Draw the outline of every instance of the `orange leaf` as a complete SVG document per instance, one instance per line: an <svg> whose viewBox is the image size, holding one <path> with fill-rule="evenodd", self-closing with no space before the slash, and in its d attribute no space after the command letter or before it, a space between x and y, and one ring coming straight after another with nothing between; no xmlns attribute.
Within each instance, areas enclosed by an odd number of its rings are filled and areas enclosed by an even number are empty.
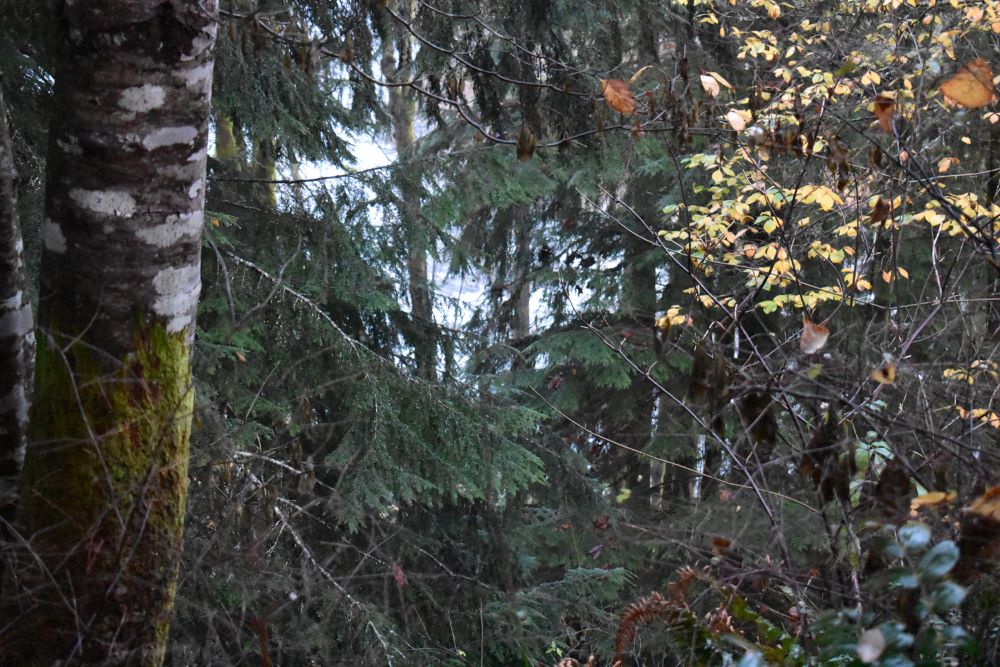
<svg viewBox="0 0 1000 667"><path fill-rule="evenodd" d="M632 114L635 110L636 105L632 94L627 83L619 79L613 79L607 80L601 79L601 90L605 100L612 109L626 115Z"/></svg>
<svg viewBox="0 0 1000 667"><path fill-rule="evenodd" d="M1000 486L994 486L972 501L967 509L968 511L996 521L1000 521Z"/></svg>
<svg viewBox="0 0 1000 667"><path fill-rule="evenodd" d="M960 106L968 108L980 108L992 102L994 95L993 74L989 63L984 59L979 58L966 63L958 72L941 84L941 91L947 99Z"/></svg>
<svg viewBox="0 0 1000 667"><path fill-rule="evenodd" d="M894 100L884 95L878 95L875 100L873 111L882 129L888 134L893 135L892 121L895 111L895 104Z"/></svg>
<svg viewBox="0 0 1000 667"><path fill-rule="evenodd" d="M946 173L950 169L953 164L957 164L961 161L957 158L953 157L945 157L939 161L938 165L938 169L939 173Z"/></svg>
<svg viewBox="0 0 1000 667"><path fill-rule="evenodd" d="M808 317L803 316L803 329L800 338L800 348L803 353L808 354L816 353L824 347L830 335L830 330L825 326L811 322Z"/></svg>
<svg viewBox="0 0 1000 667"><path fill-rule="evenodd" d="M893 385L896 378L896 363L893 361L888 361L878 368L872 371L870 375L871 379L880 384L887 385Z"/></svg>
<svg viewBox="0 0 1000 667"><path fill-rule="evenodd" d="M914 497L911 502L911 511L915 511L924 507L932 507L952 502L956 497L956 493L953 491L946 492L936 491L927 493Z"/></svg>

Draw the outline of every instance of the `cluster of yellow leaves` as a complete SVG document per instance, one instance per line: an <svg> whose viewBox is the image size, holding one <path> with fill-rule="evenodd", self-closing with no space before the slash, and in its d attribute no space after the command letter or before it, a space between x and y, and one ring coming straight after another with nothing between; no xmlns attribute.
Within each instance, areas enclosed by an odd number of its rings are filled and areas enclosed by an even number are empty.
<svg viewBox="0 0 1000 667"><path fill-rule="evenodd" d="M896 152L931 99L942 114L955 106L977 110L995 102L992 64L983 59L955 59L971 32L1000 33L1000 0L862 0L854 6L858 11L880 15L864 46L845 52L838 67L815 57L826 52L832 29L829 21L795 17L795 5L766 0L728 1L746 17L750 6L757 16L752 26L731 24L736 13L723 11L723 0L695 0L699 21L719 26L720 34L738 41L737 59L772 75L779 85L764 84L747 91L735 90L731 101L714 107L720 125L737 133L738 141L686 159L687 167L705 169L693 191L710 195L688 211L690 226L661 232L664 238L675 242L705 274L731 267L742 273L748 286L761 286L767 291L798 282L803 263L809 264L811 285L798 284L793 294L779 294L756 304L767 313L788 307L811 308L828 300L854 302L859 292L871 291L877 275L886 283L910 277L906 267L864 268L854 260L855 240L861 235L866 246L873 229L890 229L921 221L949 236L960 236L984 220L994 220L1000 232L1000 206L983 206L974 193L951 193L963 155L960 150L919 156ZM871 194L885 191L893 165L915 156L928 161L937 174L949 174L936 182L948 202L922 201L923 192L904 197ZM819 119L825 113L848 116L866 112L887 160L856 144L849 131ZM805 185L790 189L783 173L789 160L813 156L827 159L831 175L810 173ZM715 73L702 70L699 79L706 96L713 99L732 86ZM895 364L873 371L872 379L889 385L895 378ZM999 113L985 108L981 117L989 123L1000 123ZM829 283L831 269L838 271L835 286L815 288L815 283ZM826 272L827 280L816 281L812 266ZM965 221L951 219L954 210L961 211ZM896 13L903 6L922 11ZM770 27L765 17L782 23ZM914 42L921 51L914 57Z"/></svg>
<svg viewBox="0 0 1000 667"><path fill-rule="evenodd" d="M984 424L991 426L993 428L1000 429L1000 415L994 411L986 408L976 408L969 410L955 405L955 409L958 413L961 419L966 419L974 421L979 421Z"/></svg>
<svg viewBox="0 0 1000 667"><path fill-rule="evenodd" d="M843 262L846 257L855 255L853 246L845 246L841 248L837 248L827 243L822 242L818 240L813 240L807 255L810 258L820 257L834 264L839 264Z"/></svg>
<svg viewBox="0 0 1000 667"><path fill-rule="evenodd" d="M657 318L655 324L658 329L665 334L674 326L690 325L692 321L691 317L682 313L681 307L677 305L673 305L662 315Z"/></svg>
<svg viewBox="0 0 1000 667"><path fill-rule="evenodd" d="M843 294L840 286L831 286L825 288L807 291L803 293L780 294L775 296L771 299L758 302L757 307L767 314L772 313L787 306L799 309L815 309L817 305L826 302L843 300Z"/></svg>
<svg viewBox="0 0 1000 667"><path fill-rule="evenodd" d="M979 379L987 379L995 382L1000 379L1000 372L997 363L991 360L975 360L970 364L968 368L951 368L943 370L943 378L972 385Z"/></svg>
<svg viewBox="0 0 1000 667"><path fill-rule="evenodd" d="M801 187L798 191L800 201L805 204L816 204L824 211L829 211L833 210L835 206L842 206L845 202L837 193L828 186L820 185L806 185Z"/></svg>

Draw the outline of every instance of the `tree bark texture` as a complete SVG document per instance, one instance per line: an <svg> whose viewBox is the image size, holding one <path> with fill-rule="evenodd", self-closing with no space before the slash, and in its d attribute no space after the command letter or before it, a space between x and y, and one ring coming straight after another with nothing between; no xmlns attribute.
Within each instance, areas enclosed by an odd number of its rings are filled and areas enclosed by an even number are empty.
<svg viewBox="0 0 1000 667"><path fill-rule="evenodd" d="M23 257L23 245L18 218L14 159L6 118L6 109L1 88L0 90L0 518L8 521L12 519L16 498L16 486L24 456L28 419L28 409L34 353L33 317L28 295L27 273ZM0 536L6 533L0 524Z"/></svg>
<svg viewBox="0 0 1000 667"><path fill-rule="evenodd" d="M217 0L61 0L55 9L60 33L55 90L56 113L50 131L39 301L39 327L35 390L16 525L25 545L6 581L0 628L0 664L158 665L163 659L181 549L193 396L189 363L200 282L200 253Z"/></svg>

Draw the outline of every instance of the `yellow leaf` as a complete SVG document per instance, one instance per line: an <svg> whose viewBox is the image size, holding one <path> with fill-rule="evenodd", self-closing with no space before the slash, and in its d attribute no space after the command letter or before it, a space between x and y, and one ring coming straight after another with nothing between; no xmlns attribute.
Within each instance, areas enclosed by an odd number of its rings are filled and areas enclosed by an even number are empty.
<svg viewBox="0 0 1000 667"><path fill-rule="evenodd" d="M718 73L713 71L710 71L706 73L711 77L715 79L722 87L732 90L733 86L724 78Z"/></svg>
<svg viewBox="0 0 1000 667"><path fill-rule="evenodd" d="M960 162L959 158L949 157L945 157L939 161L938 165L938 169L939 173L944 173L948 172L951 166Z"/></svg>
<svg viewBox="0 0 1000 667"><path fill-rule="evenodd" d="M744 130L752 119L752 115L750 111L733 109L726 114L725 118L734 131L740 132Z"/></svg>
<svg viewBox="0 0 1000 667"><path fill-rule="evenodd" d="M887 361L880 367L872 371L870 375L871 379L880 384L887 385L893 385L896 378L896 363L893 361Z"/></svg>
<svg viewBox="0 0 1000 667"><path fill-rule="evenodd" d="M776 4L773 3L768 6L768 16L773 20L777 20L781 15L781 11L780 7Z"/></svg>
<svg viewBox="0 0 1000 667"><path fill-rule="evenodd" d="M994 99L994 93L993 74L989 62L984 59L979 58L966 63L958 72L941 84L940 88L943 95L956 105L968 108L979 108L987 105Z"/></svg>
<svg viewBox="0 0 1000 667"><path fill-rule="evenodd" d="M882 271L881 276L884 282L888 283L886 284L891 284L892 280L892 272L888 271Z"/></svg>
<svg viewBox="0 0 1000 667"><path fill-rule="evenodd" d="M873 71L870 71L861 76L861 81L862 85L878 85L882 82L879 74Z"/></svg>
<svg viewBox="0 0 1000 667"><path fill-rule="evenodd" d="M626 83L630 86L636 82L641 75L652 67L652 65L647 65L642 67L633 74Z"/></svg>

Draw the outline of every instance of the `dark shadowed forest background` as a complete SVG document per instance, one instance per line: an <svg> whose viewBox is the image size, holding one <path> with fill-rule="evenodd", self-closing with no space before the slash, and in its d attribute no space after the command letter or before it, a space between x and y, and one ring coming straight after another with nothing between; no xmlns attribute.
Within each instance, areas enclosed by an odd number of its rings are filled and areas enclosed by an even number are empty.
<svg viewBox="0 0 1000 667"><path fill-rule="evenodd" d="M996 0L99 0L106 16L154 7L159 25L214 35L214 76L192 99L174 104L141 78L179 76L167 28L142 34L153 47L93 30L74 4L0 0L0 536L5 540L0 655L4 664L44 664L24 653L25 635L45 645L40 628L59 627L70 639L46 660L113 665L995 665L1000 655L1000 111L993 84L1000 69L1000 2ZM148 241L144 251L99 235L130 215L173 216L137 233ZM140 133L143 149L116 148L109 129L74 144L75 128L164 122ZM104 179L170 180L156 205L139 194L111 196ZM119 291L80 277L107 259L139 274ZM100 93L120 89L109 64L122 48L141 54L111 112ZM147 262L168 262L152 281L157 294L131 303L111 325L119 294L140 291ZM100 470L83 482L98 493L60 490L53 471ZM167 156L153 172L143 153L164 155L193 123L191 158ZM183 291L202 277L196 323L182 317ZM154 638L135 609L157 608ZM91 504L88 515L53 508Z"/></svg>

